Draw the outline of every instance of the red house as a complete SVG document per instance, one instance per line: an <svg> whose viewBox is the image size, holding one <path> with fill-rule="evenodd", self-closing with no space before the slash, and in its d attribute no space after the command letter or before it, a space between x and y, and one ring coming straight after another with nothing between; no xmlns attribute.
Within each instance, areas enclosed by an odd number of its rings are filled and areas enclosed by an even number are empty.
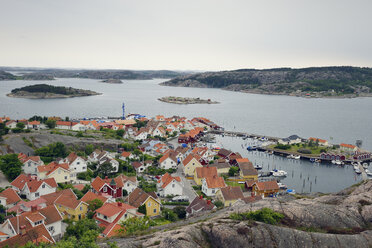
<svg viewBox="0 0 372 248"><path fill-rule="evenodd" d="M117 180L113 179L115 178L110 179L107 177L104 179L99 178L101 177L96 177L92 183L91 182L92 190L95 193L100 193L109 195L113 197L114 198L122 197L123 196L123 192L122 185L117 185Z"/></svg>

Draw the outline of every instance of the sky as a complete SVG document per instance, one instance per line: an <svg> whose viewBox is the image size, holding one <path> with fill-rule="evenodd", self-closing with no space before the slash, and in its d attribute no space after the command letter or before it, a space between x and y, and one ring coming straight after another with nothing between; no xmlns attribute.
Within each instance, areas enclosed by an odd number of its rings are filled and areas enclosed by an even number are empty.
<svg viewBox="0 0 372 248"><path fill-rule="evenodd" d="M43 67L101 69L136 69L209 70L213 71L246 68L303 67L337 65L346 65L372 67L372 34L371 30L372 18L372 0L366 0L225 0L58 0L0 0L0 66Z"/></svg>

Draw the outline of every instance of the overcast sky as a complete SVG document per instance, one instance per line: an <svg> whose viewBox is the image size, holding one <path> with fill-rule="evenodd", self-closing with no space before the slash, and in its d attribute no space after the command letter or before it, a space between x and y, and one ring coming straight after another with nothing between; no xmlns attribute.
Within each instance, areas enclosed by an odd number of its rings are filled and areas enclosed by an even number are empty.
<svg viewBox="0 0 372 248"><path fill-rule="evenodd" d="M372 66L372 0L366 0L229 0L223 1L213 0L40 0L0 0L0 66L57 67L76 68L149 69L198 70L223 70L245 68L297 67L336 65Z"/></svg>

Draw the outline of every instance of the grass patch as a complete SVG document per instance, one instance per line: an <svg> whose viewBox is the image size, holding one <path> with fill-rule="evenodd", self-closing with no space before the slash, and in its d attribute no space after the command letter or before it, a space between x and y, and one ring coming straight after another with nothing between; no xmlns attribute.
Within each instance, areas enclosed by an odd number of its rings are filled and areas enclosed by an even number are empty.
<svg viewBox="0 0 372 248"><path fill-rule="evenodd" d="M26 145L34 149L36 149L36 148L32 142L25 137L22 137L22 139Z"/></svg>
<svg viewBox="0 0 372 248"><path fill-rule="evenodd" d="M238 186L242 188L242 191L244 189L245 185L246 184L242 184L235 181L225 181L225 183L229 186L234 186L232 187Z"/></svg>
<svg viewBox="0 0 372 248"><path fill-rule="evenodd" d="M260 210L247 212L245 213L234 213L230 214L230 219L242 221L249 220L257 221L266 223L267 224L277 225L284 217L284 215L278 212L273 211L272 209L267 208L263 208Z"/></svg>
<svg viewBox="0 0 372 248"><path fill-rule="evenodd" d="M159 226L169 224L174 222L168 220L164 218L157 218L152 220L154 221L154 222L156 226Z"/></svg>

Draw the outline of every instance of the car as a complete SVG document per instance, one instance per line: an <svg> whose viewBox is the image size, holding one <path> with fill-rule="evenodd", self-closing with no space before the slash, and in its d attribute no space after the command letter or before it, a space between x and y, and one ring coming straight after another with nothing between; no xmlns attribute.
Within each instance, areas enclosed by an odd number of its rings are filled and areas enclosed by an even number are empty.
<svg viewBox="0 0 372 248"><path fill-rule="evenodd" d="M189 197L185 195L180 195L182 196L177 196L172 198L172 201L175 202L187 202L189 201Z"/></svg>

